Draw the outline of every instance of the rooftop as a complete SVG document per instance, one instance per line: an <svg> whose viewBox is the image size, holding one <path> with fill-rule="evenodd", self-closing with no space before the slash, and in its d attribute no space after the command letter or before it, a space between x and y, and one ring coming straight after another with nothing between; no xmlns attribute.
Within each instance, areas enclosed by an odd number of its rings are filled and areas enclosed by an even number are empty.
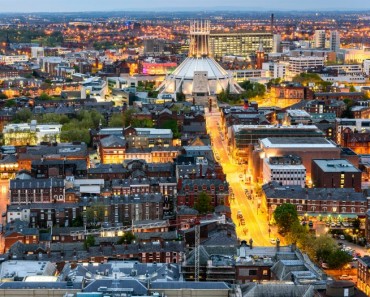
<svg viewBox="0 0 370 297"><path fill-rule="evenodd" d="M336 145L326 139L322 137L269 137L271 138L266 138L259 140L263 147L268 148L325 148L336 148Z"/></svg>
<svg viewBox="0 0 370 297"><path fill-rule="evenodd" d="M317 159L312 161L323 171L326 172L362 172L357 168L351 163L345 159Z"/></svg>

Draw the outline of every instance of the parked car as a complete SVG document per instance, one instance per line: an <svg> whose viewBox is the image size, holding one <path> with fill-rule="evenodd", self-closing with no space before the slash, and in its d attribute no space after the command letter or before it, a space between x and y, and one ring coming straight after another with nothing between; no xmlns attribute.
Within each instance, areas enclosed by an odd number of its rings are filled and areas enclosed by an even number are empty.
<svg viewBox="0 0 370 297"><path fill-rule="evenodd" d="M308 225L311 229L313 226L313 222L311 221L309 221Z"/></svg>
<svg viewBox="0 0 370 297"><path fill-rule="evenodd" d="M327 263L323 262L321 265L322 268L324 269L328 269L329 267Z"/></svg>
<svg viewBox="0 0 370 297"><path fill-rule="evenodd" d="M339 222L337 222L336 225L336 227L341 227L341 223Z"/></svg>
<svg viewBox="0 0 370 297"><path fill-rule="evenodd" d="M347 275L343 274L345 275L342 275L338 278L341 280L352 280L353 278L351 276Z"/></svg>
<svg viewBox="0 0 370 297"><path fill-rule="evenodd" d="M345 240L345 236L342 234L338 237L342 240Z"/></svg>
<svg viewBox="0 0 370 297"><path fill-rule="evenodd" d="M241 210L238 210L237 214L237 218L242 218L243 216Z"/></svg>
<svg viewBox="0 0 370 297"><path fill-rule="evenodd" d="M276 239L272 238L270 240L271 245L272 244L276 244Z"/></svg>
<svg viewBox="0 0 370 297"><path fill-rule="evenodd" d="M243 219L242 217L240 221L241 225L245 225L245 222L244 217Z"/></svg>

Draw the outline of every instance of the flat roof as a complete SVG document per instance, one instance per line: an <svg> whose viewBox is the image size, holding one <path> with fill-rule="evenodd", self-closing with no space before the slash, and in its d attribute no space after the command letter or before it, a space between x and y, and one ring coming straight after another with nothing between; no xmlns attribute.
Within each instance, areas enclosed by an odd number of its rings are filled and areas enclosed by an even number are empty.
<svg viewBox="0 0 370 297"><path fill-rule="evenodd" d="M322 171L329 172L362 172L351 163L345 159L316 159L312 161L317 164L320 168Z"/></svg>
<svg viewBox="0 0 370 297"><path fill-rule="evenodd" d="M263 147L270 148L336 148L336 145L324 138L320 137L271 137L269 138L265 138L260 140Z"/></svg>
<svg viewBox="0 0 370 297"><path fill-rule="evenodd" d="M294 130L298 129L303 130L318 130L317 126L315 125L306 125L300 124L298 125L291 125L287 126L281 125L234 125L232 126L235 132L238 132L242 130L250 130L254 129L256 130L260 129L279 130L290 130L294 129Z"/></svg>
<svg viewBox="0 0 370 297"><path fill-rule="evenodd" d="M296 109L293 109L285 111L291 116L296 117L307 117L311 118L311 116L307 111Z"/></svg>

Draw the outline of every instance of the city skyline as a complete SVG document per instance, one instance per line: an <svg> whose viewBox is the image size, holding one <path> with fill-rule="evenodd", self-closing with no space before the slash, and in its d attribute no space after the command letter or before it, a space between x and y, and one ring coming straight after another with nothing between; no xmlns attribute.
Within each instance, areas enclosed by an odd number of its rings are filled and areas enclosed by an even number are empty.
<svg viewBox="0 0 370 297"><path fill-rule="evenodd" d="M213 1L209 0L202 1L202 6L196 0L190 0L185 3L177 1L177 3L171 2L169 6L169 1L165 0L160 1L156 1L154 6L149 0L141 0L135 1L135 4L126 4L119 1L114 1L104 2L96 0L87 1L85 0L78 1L66 0L61 4L53 1L41 0L30 2L26 0L18 0L16 4L10 5L8 1L0 0L0 6L2 6L2 12L68 12L91 11L109 11L118 10L123 11L128 10L149 11L147 10L164 11L199 10L258 10L265 11L272 10L283 11L300 10L323 11L350 10L362 10L370 9L370 3L365 4L362 0L354 0L349 3L345 3L338 5L336 0L330 0L323 2L318 0L295 2L291 0L284 0L277 2L273 0L260 0L257 5L255 2L238 0L233 1L232 5L225 5L224 1L218 0Z"/></svg>

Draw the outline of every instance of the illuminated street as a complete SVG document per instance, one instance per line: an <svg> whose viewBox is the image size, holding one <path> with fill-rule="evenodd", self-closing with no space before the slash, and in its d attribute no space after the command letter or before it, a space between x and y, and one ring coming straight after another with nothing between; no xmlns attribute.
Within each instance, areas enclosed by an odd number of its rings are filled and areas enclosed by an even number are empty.
<svg viewBox="0 0 370 297"><path fill-rule="evenodd" d="M255 197L249 201L244 191L247 187L241 180L240 176L244 176L245 170L243 166L233 163L228 152L225 137L220 134L217 123L221 123L221 114L217 111L213 111L212 113L206 112L207 125L207 129L212 138L212 146L215 156L219 156L220 160L219 161L222 166L235 198L230 200L230 205L232 213L232 217L235 224L238 237L248 241L251 237L253 240L253 244L261 246L271 246L270 238L277 238L277 234L273 234L273 229L269 237L268 217L265 206L257 207L258 203ZM246 224L242 226L237 216L237 214L240 209ZM252 188L249 184L248 189Z"/></svg>

